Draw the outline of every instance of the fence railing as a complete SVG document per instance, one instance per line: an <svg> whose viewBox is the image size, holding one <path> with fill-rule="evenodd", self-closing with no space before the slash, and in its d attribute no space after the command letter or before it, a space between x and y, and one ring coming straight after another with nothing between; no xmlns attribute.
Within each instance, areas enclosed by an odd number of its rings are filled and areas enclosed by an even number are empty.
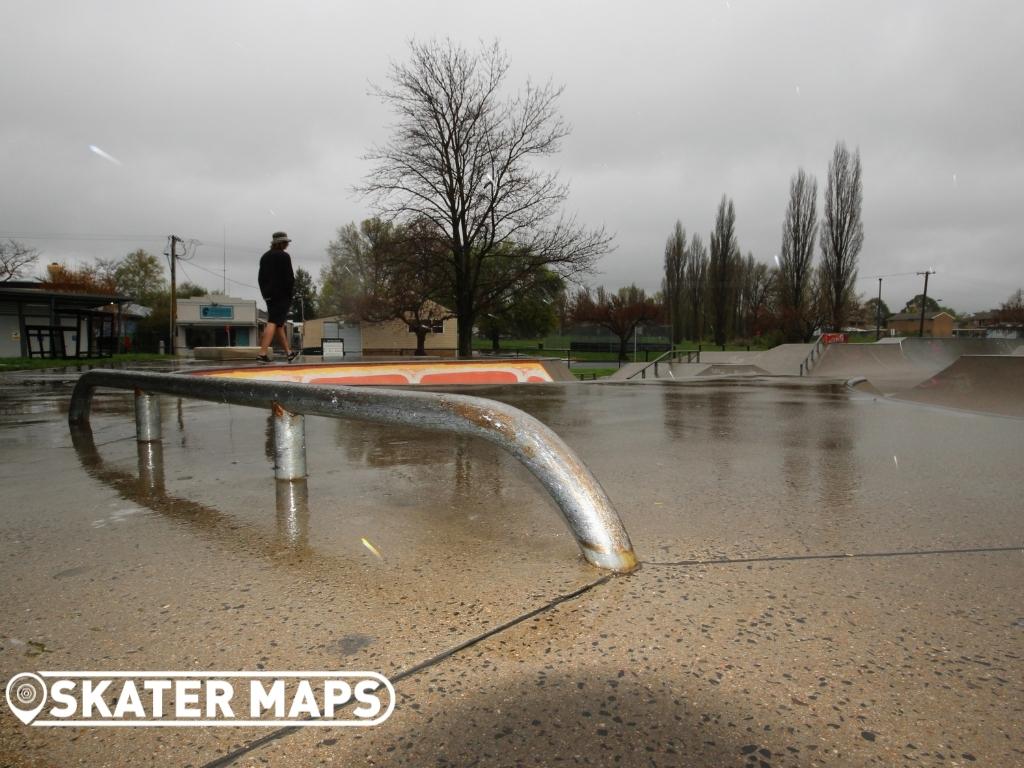
<svg viewBox="0 0 1024 768"><path fill-rule="evenodd" d="M443 393L361 387L328 386L134 371L94 370L83 374L74 388L69 409L69 424L74 428L88 427L95 388L130 390L135 394L136 438L141 443L162 439L158 394L267 409L273 412L275 478L290 481L306 476L305 415L351 419L476 436L500 446L525 465L553 497L587 561L598 567L619 572L632 571L638 564L629 538L617 513L596 478L561 438L543 423L512 406L482 398Z"/></svg>

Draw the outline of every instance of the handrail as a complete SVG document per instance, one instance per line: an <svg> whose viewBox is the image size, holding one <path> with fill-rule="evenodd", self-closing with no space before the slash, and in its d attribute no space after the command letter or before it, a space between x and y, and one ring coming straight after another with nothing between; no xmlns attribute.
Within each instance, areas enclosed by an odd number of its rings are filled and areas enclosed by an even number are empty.
<svg viewBox="0 0 1024 768"><path fill-rule="evenodd" d="M476 436L497 444L524 464L553 497L587 561L598 567L619 572L631 571L638 565L632 545L619 517L600 484L585 465L554 431L525 412L497 401L454 394L361 387L309 385L286 382L231 379L189 375L101 369L87 372L80 377L72 394L68 417L71 428L88 426L94 390L99 387L135 390L137 439L141 442L160 439L159 409L154 402L155 393L273 410L278 479L291 479L305 475L305 439L303 414L394 424Z"/></svg>
<svg viewBox="0 0 1024 768"><path fill-rule="evenodd" d="M687 356L687 363L700 362L700 350L686 350L670 349L660 355L654 360L649 362L641 369L626 377L627 380L632 379L638 375L643 379L646 379L646 371L654 365L655 371L656 379L658 375L658 367L659 363L664 362L666 358L671 358L674 362L674 358L678 357L685 353Z"/></svg>
<svg viewBox="0 0 1024 768"><path fill-rule="evenodd" d="M824 347L823 336L819 335L813 347L800 365L800 376L809 375L812 367L818 357L819 359L821 354L817 354L819 347Z"/></svg>

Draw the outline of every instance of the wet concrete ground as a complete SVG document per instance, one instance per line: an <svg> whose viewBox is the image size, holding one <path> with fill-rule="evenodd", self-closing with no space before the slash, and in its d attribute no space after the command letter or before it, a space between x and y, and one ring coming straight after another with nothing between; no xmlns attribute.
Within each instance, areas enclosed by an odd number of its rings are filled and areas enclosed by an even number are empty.
<svg viewBox="0 0 1024 768"><path fill-rule="evenodd" d="M39 386L28 375L0 385L0 481L3 485L0 667L4 676L40 669L373 669L393 678L399 695L394 716L374 729L26 729L5 708L0 716L0 764L7 765L874 765L1024 765L1024 605L1024 520L1021 515L1024 422L864 397L833 383L791 380L640 385L586 384L473 389L521 407L551 425L586 461L618 507L644 565L633 575L609 578L585 564L551 501L516 461L483 442L348 422L308 418L309 480L278 493L270 467L268 418L258 410L165 399L163 448L157 453L137 449L129 395L100 392L94 407L92 436L73 443L65 421L69 387L58 376Z"/></svg>

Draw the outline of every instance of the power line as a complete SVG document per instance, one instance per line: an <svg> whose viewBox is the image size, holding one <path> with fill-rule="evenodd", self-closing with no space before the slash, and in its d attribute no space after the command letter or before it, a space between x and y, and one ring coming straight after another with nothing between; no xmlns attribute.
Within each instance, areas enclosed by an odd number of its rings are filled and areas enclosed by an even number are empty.
<svg viewBox="0 0 1024 768"><path fill-rule="evenodd" d="M189 261L190 266L194 267L217 277L223 277L222 274L202 266L194 261ZM258 286L250 284L230 278L226 278L227 282L258 290Z"/></svg>
<svg viewBox="0 0 1024 768"><path fill-rule="evenodd" d="M149 234L129 235L122 235L95 233L45 233L0 232L0 238L28 240L62 240L95 242L110 241L122 241L126 242L135 241L162 242L168 239L166 235ZM232 244L220 241L203 241L193 238L188 241L190 245L194 243L194 247L206 246L241 252L252 253L260 250L258 246L240 245Z"/></svg>
<svg viewBox="0 0 1024 768"><path fill-rule="evenodd" d="M882 278L913 276L921 273L915 272L909 272L907 273L897 273L880 275L864 276L858 276L857 280L876 280Z"/></svg>
<svg viewBox="0 0 1024 768"><path fill-rule="evenodd" d="M31 240L68 240L91 241L162 241L166 239L166 235L123 235L59 233L53 234L21 233L8 233L0 232L0 238Z"/></svg>

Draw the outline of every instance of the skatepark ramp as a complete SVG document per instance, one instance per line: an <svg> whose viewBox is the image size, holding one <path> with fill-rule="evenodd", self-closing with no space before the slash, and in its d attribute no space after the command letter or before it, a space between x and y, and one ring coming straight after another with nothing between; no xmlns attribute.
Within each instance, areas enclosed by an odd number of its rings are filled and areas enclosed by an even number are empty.
<svg viewBox="0 0 1024 768"><path fill-rule="evenodd" d="M273 413L274 476L279 480L294 480L306 477L305 415L352 419L460 434L486 439L513 455L537 478L554 499L586 559L596 567L619 572L630 572L638 564L632 545L618 515L597 479L561 438L541 422L517 408L489 399L444 393L351 386L317 385L290 382L100 369L81 375L71 397L68 419L72 431L88 430L94 390L100 387L134 391L135 399L136 437L139 443L159 441L162 435L158 394L267 409Z"/></svg>
<svg viewBox="0 0 1024 768"><path fill-rule="evenodd" d="M887 342L868 344L833 344L826 347L811 372L812 377L841 379L863 376L886 395L909 390L931 378L965 356L1012 356L1020 342L998 339L915 339L902 339L899 343Z"/></svg>
<svg viewBox="0 0 1024 768"><path fill-rule="evenodd" d="M968 355L959 357L949 366L910 390L892 395L897 399L964 410L979 411L1017 417L1024 417L1024 356L1011 355Z"/></svg>

